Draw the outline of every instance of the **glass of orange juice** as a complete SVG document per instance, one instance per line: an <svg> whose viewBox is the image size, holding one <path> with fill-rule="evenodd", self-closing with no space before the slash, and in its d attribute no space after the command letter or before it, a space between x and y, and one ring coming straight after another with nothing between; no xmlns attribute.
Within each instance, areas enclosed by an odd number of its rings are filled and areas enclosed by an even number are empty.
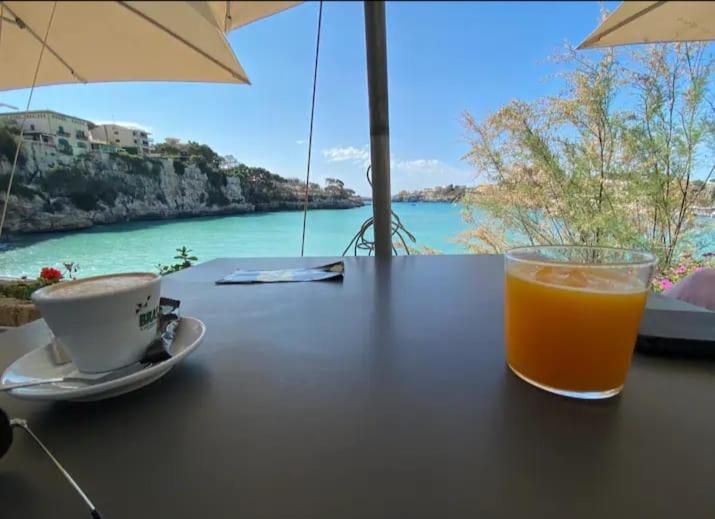
<svg viewBox="0 0 715 519"><path fill-rule="evenodd" d="M604 247L572 246L536 246L513 249L506 254L505 309L505 330L506 360L512 371L524 380L540 388L565 396L590 399L608 398L622 391L630 363L656 259L651 253Z"/></svg>

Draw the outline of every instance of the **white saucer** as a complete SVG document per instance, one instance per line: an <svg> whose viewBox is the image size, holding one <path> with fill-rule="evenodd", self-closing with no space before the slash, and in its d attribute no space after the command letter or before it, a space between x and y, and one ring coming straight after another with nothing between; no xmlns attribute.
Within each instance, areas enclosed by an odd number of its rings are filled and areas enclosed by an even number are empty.
<svg viewBox="0 0 715 519"><path fill-rule="evenodd" d="M84 382L61 382L10 390L8 394L21 399L55 401L59 400L74 401L89 401L100 400L120 395L138 389L160 378L185 357L200 345L204 338L206 327L202 321L191 317L182 317L172 345L172 358L121 378L97 384L88 384ZM0 384L23 382L29 379L50 378L69 376L78 370L72 362L60 365L54 363L49 344L28 353L11 364L0 377Z"/></svg>

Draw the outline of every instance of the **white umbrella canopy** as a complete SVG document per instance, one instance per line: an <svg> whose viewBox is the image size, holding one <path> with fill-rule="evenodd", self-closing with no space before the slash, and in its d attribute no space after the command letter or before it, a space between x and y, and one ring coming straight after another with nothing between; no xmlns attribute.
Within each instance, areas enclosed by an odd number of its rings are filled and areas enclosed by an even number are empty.
<svg viewBox="0 0 715 519"><path fill-rule="evenodd" d="M234 24L243 25L292 6L298 2L213 2L181 1L177 2L143 1L84 2L74 1L0 2L0 90L31 87L43 41L47 32L46 46L34 86L73 83L124 81L190 81L236 83L250 83L224 35L226 19Z"/></svg>
<svg viewBox="0 0 715 519"><path fill-rule="evenodd" d="M687 41L706 41L715 39L715 3L704 1L625 1L603 21L600 26L579 45L578 49L626 45L630 44Z"/></svg>
<svg viewBox="0 0 715 519"><path fill-rule="evenodd" d="M272 15L304 2L301 1L210 1L211 8L214 13L216 19L224 31L228 32L233 29L246 25L252 22Z"/></svg>

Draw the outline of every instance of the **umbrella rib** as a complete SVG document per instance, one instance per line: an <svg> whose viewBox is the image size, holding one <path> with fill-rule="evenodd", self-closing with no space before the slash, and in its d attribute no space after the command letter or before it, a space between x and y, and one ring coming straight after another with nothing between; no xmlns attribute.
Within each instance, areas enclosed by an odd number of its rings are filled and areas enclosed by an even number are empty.
<svg viewBox="0 0 715 519"><path fill-rule="evenodd" d="M132 6L128 5L125 1L117 1L117 3L131 12L168 34L191 49L229 73L236 79L248 82L247 78L239 74L235 71L212 56L171 30Z"/></svg>
<svg viewBox="0 0 715 519"><path fill-rule="evenodd" d="M21 29L27 30L30 35L41 44L43 45L45 49L51 53L60 63L65 66L72 75L79 81L83 83L88 83L83 77L76 73L74 69L45 41L26 23L18 16L13 12L11 8L6 5L5 2L0 2L3 6L12 16L14 19L10 21Z"/></svg>
<svg viewBox="0 0 715 519"><path fill-rule="evenodd" d="M601 40L609 34L615 31L648 13L660 7L666 3L666 1L659 1L628 17L602 33L597 37L590 38L583 42L579 47L580 48L599 42Z"/></svg>
<svg viewBox="0 0 715 519"><path fill-rule="evenodd" d="M224 32L228 32L232 19L230 12L231 3L230 0L226 0L226 9L224 23Z"/></svg>

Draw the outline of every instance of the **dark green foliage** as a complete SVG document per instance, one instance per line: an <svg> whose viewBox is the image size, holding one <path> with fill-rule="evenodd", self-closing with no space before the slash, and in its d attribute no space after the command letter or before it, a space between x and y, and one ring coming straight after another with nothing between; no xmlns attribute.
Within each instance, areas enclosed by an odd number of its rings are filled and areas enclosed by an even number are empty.
<svg viewBox="0 0 715 519"><path fill-rule="evenodd" d="M71 146L67 140L63 138L59 138L57 141L57 148L60 153L67 155L73 155L73 150Z"/></svg>
<svg viewBox="0 0 715 519"><path fill-rule="evenodd" d="M88 192L78 192L76 193L72 193L68 196L72 202L77 208L85 211L89 211L98 209L98 197L94 193Z"/></svg>
<svg viewBox="0 0 715 519"><path fill-rule="evenodd" d="M26 186L21 183L21 179L16 176L13 182L11 194L26 199L31 199L39 194L36 190ZM4 192L6 191L10 176L9 174L0 174L0 190Z"/></svg>
<svg viewBox="0 0 715 519"><path fill-rule="evenodd" d="M254 204L260 204L278 201L294 201L303 199L305 186L304 181L293 178L287 179L260 167L250 167L240 163L237 167L225 171L224 175L235 176L239 178L243 194L247 201ZM317 184L309 183L309 200L324 198L348 199L354 196L354 192L345 188L343 182L337 179L331 179L325 190Z"/></svg>
<svg viewBox="0 0 715 519"><path fill-rule="evenodd" d="M182 151L179 146L184 146L180 144L176 146L170 144L164 143L154 145L154 152L160 155L167 157L177 157L182 155Z"/></svg>
<svg viewBox="0 0 715 519"><path fill-rule="evenodd" d="M135 175L139 175L158 180L162 169L161 161L157 159L147 158L119 153L111 153L110 157L123 163L126 167L129 174Z"/></svg>
<svg viewBox="0 0 715 519"><path fill-rule="evenodd" d="M190 163L198 168L203 174L207 175L212 171L211 169L205 161L199 158L195 157L191 157L190 159Z"/></svg>
<svg viewBox="0 0 715 519"><path fill-rule="evenodd" d="M186 166L185 163L180 160L174 159L173 162L173 166L174 170L177 175L184 175Z"/></svg>
<svg viewBox="0 0 715 519"><path fill-rule="evenodd" d="M159 178L161 174L162 168L162 163L159 161L155 159L150 159L152 172L152 176L156 178Z"/></svg>
<svg viewBox="0 0 715 519"><path fill-rule="evenodd" d="M155 197L157 201L163 204L167 204L167 200L164 194L165 193L159 192L157 193L156 193Z"/></svg>
<svg viewBox="0 0 715 519"><path fill-rule="evenodd" d="M49 170L41 181L43 190L52 196L60 196L68 194L72 192L76 192L85 190L86 184L86 175L75 166L70 167L64 166L60 166Z"/></svg>
<svg viewBox="0 0 715 519"><path fill-rule="evenodd" d="M192 158L195 158L203 162L208 166L214 169L218 169L221 163L221 156L205 144L200 144L193 141L188 141L188 143L184 145L184 149L182 151Z"/></svg>
<svg viewBox="0 0 715 519"><path fill-rule="evenodd" d="M15 156L17 145L17 138L19 138L19 129L16 125L0 124L0 158L5 158L9 163L13 162ZM17 166L21 168L25 166L26 162L26 157L24 152L21 148L18 158Z"/></svg>
<svg viewBox="0 0 715 519"><path fill-rule="evenodd" d="M238 176L244 197L252 203L266 203L276 199L277 191L275 187L275 183L288 183L287 180L262 168L252 167L241 164L236 168L230 170L229 174Z"/></svg>
<svg viewBox="0 0 715 519"><path fill-rule="evenodd" d="M207 170L206 173L209 185L215 189L219 189L227 185L227 179L225 174L221 172L213 170Z"/></svg>
<svg viewBox="0 0 715 519"><path fill-rule="evenodd" d="M98 209L100 201L108 206L113 206L120 193L134 196L133 188L125 182L118 175L90 177L75 165L71 167L61 167L50 170L41 181L41 185L44 192L52 197L67 196L77 208L88 211Z"/></svg>
<svg viewBox="0 0 715 519"><path fill-rule="evenodd" d="M162 143L154 146L154 152L165 157L179 157L184 158L188 157L190 162L197 165L201 171L205 173L209 169L217 170L224 162L223 158L209 146L192 141L185 143L180 143L174 144Z"/></svg>
<svg viewBox="0 0 715 519"><path fill-rule="evenodd" d="M98 199L108 206L113 206L119 194L111 181L96 179L92 179L88 185L88 191L95 193Z"/></svg>
<svg viewBox="0 0 715 519"><path fill-rule="evenodd" d="M200 170L205 173L207 178L206 195L206 203L210 206L225 206L230 203L229 199L224 195L223 189L227 184L227 179L224 173L211 168L204 164L204 169Z"/></svg>
<svg viewBox="0 0 715 519"><path fill-rule="evenodd" d="M129 147L124 147L124 151L125 150L127 154L135 156L138 155L138 148L133 146Z"/></svg>
<svg viewBox="0 0 715 519"><path fill-rule="evenodd" d="M207 193L206 203L210 206L224 206L229 205L230 201L221 190L208 190Z"/></svg>

